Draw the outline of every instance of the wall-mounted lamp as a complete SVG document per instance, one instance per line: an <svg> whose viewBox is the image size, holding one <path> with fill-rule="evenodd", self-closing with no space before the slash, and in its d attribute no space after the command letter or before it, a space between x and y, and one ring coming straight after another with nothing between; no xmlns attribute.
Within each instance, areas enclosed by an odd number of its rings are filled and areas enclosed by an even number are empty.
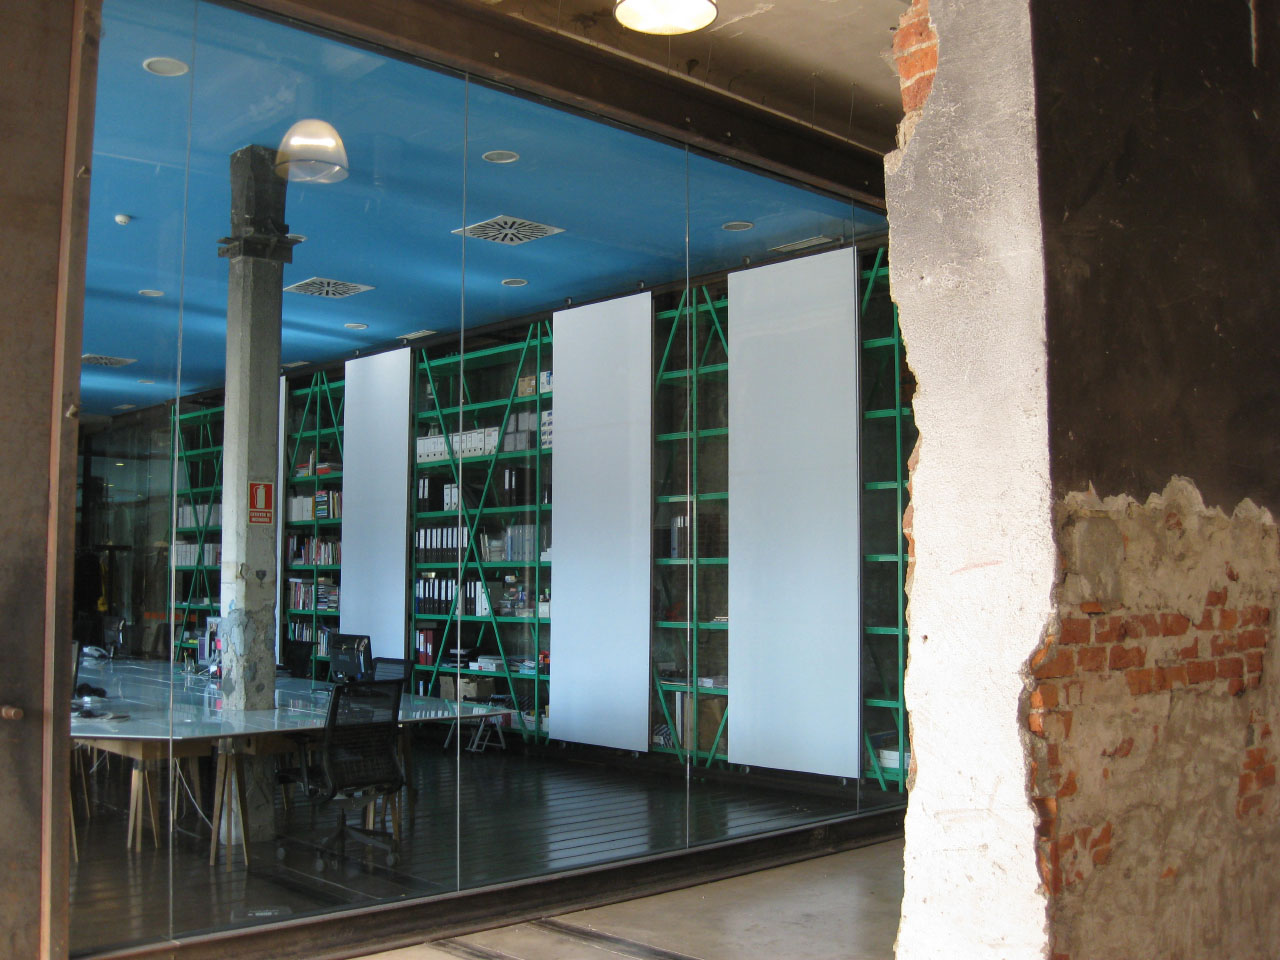
<svg viewBox="0 0 1280 960"><path fill-rule="evenodd" d="M348 159L340 136L332 125L321 119L301 119L290 127L282 140L277 152L275 171L280 177L302 182L329 183L341 181L348 176Z"/></svg>
<svg viewBox="0 0 1280 960"><path fill-rule="evenodd" d="M675 35L693 32L708 26L715 20L718 12L716 0L616 0L614 12L616 19L624 26L642 33L661 35Z"/></svg>

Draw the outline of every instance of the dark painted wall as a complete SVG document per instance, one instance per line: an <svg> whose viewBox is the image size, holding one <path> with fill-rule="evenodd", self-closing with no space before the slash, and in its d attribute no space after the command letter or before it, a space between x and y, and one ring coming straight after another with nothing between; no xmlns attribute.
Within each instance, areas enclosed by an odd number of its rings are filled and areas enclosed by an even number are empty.
<svg viewBox="0 0 1280 960"><path fill-rule="evenodd" d="M1064 4L1057 0L1031 2L1045 246L1052 475L1055 497L1093 483L1101 495L1126 492L1142 500L1177 474L1192 478L1209 504L1229 510L1245 495L1275 511L1280 509L1280 112L1280 0L1223 0Z"/></svg>

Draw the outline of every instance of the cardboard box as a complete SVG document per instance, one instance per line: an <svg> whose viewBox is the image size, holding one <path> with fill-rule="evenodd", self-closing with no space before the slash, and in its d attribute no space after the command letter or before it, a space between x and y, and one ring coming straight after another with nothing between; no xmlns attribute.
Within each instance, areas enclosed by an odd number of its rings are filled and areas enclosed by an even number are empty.
<svg viewBox="0 0 1280 960"><path fill-rule="evenodd" d="M460 679L458 684L460 694L463 699L488 700L494 694L494 680L487 678L464 677Z"/></svg>
<svg viewBox="0 0 1280 960"><path fill-rule="evenodd" d="M451 676L442 676L438 676L439 696L446 700L452 700L456 699L456 687L454 678Z"/></svg>
<svg viewBox="0 0 1280 960"><path fill-rule="evenodd" d="M537 392L538 379L537 375L521 376L517 382L517 396L529 396Z"/></svg>

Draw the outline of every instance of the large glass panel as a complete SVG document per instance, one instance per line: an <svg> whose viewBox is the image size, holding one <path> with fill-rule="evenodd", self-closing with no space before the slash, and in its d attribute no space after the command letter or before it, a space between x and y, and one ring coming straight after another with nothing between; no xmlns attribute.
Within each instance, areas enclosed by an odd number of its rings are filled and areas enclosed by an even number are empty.
<svg viewBox="0 0 1280 960"><path fill-rule="evenodd" d="M81 858L73 878L72 931L78 953L562 873L850 815L864 796L897 794L884 766L906 756L901 707L901 453L911 438L884 291L858 279L855 244L884 221L809 190L513 92L214 3L105 0L84 349L118 361L85 362L76 637L105 655L84 661L73 777ZM375 770L337 777L341 743L356 719ZM865 420L858 407L858 373L865 400L897 412Z"/></svg>

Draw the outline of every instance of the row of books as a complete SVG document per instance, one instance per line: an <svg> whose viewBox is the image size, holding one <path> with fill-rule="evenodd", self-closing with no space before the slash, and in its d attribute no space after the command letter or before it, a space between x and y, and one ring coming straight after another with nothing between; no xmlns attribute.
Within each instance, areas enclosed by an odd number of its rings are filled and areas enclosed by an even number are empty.
<svg viewBox="0 0 1280 960"><path fill-rule="evenodd" d="M497 450L500 430L496 427L488 427L453 433L447 438L440 433L419 437L416 441L416 463L423 463L447 460L451 455L456 458L465 458L489 455Z"/></svg>
<svg viewBox="0 0 1280 960"><path fill-rule="evenodd" d="M222 505L219 501L214 503L193 504L189 503L179 504L177 511L177 527L220 526L222 521Z"/></svg>
<svg viewBox="0 0 1280 960"><path fill-rule="evenodd" d="M323 537L290 535L287 544L287 554L290 564L301 565L328 565L341 563L341 541Z"/></svg>
<svg viewBox="0 0 1280 960"><path fill-rule="evenodd" d="M336 632L331 626L314 626L311 622L297 621L290 621L288 625L287 636L290 641L312 643L316 645L314 653L319 656L328 656L331 635Z"/></svg>
<svg viewBox="0 0 1280 960"><path fill-rule="evenodd" d="M318 578L314 583L309 580L290 577L288 583L289 609L300 610L314 610L335 612L339 610L339 585L331 578Z"/></svg>
<svg viewBox="0 0 1280 960"><path fill-rule="evenodd" d="M479 508L486 491L484 479L469 475L459 484L437 476L426 475L418 478L416 490L418 512L438 512L446 510L457 510L461 504L472 510ZM539 502L536 486L539 474L531 468L522 466L507 466L495 471L489 485L487 505L500 506L529 506ZM548 505L551 501L550 470L543 470L540 502Z"/></svg>
<svg viewBox="0 0 1280 960"><path fill-rule="evenodd" d="M508 418L506 431L502 441L502 452L512 452L536 449L540 446L545 449L552 447L552 409L540 411L518 411Z"/></svg>
<svg viewBox="0 0 1280 960"><path fill-rule="evenodd" d="M173 563L178 566L194 566L198 565L213 566L219 565L221 561L221 545L217 543L209 543L199 544L191 542L175 541L172 546L172 555Z"/></svg>
<svg viewBox="0 0 1280 960"><path fill-rule="evenodd" d="M469 528L456 526L444 527L420 527L414 533L414 562L422 563L448 562L457 559L460 552L465 553L469 545Z"/></svg>
<svg viewBox="0 0 1280 960"><path fill-rule="evenodd" d="M341 518L342 514L342 490L321 490L312 495L289 496L286 506L286 520L291 521L306 521Z"/></svg>

